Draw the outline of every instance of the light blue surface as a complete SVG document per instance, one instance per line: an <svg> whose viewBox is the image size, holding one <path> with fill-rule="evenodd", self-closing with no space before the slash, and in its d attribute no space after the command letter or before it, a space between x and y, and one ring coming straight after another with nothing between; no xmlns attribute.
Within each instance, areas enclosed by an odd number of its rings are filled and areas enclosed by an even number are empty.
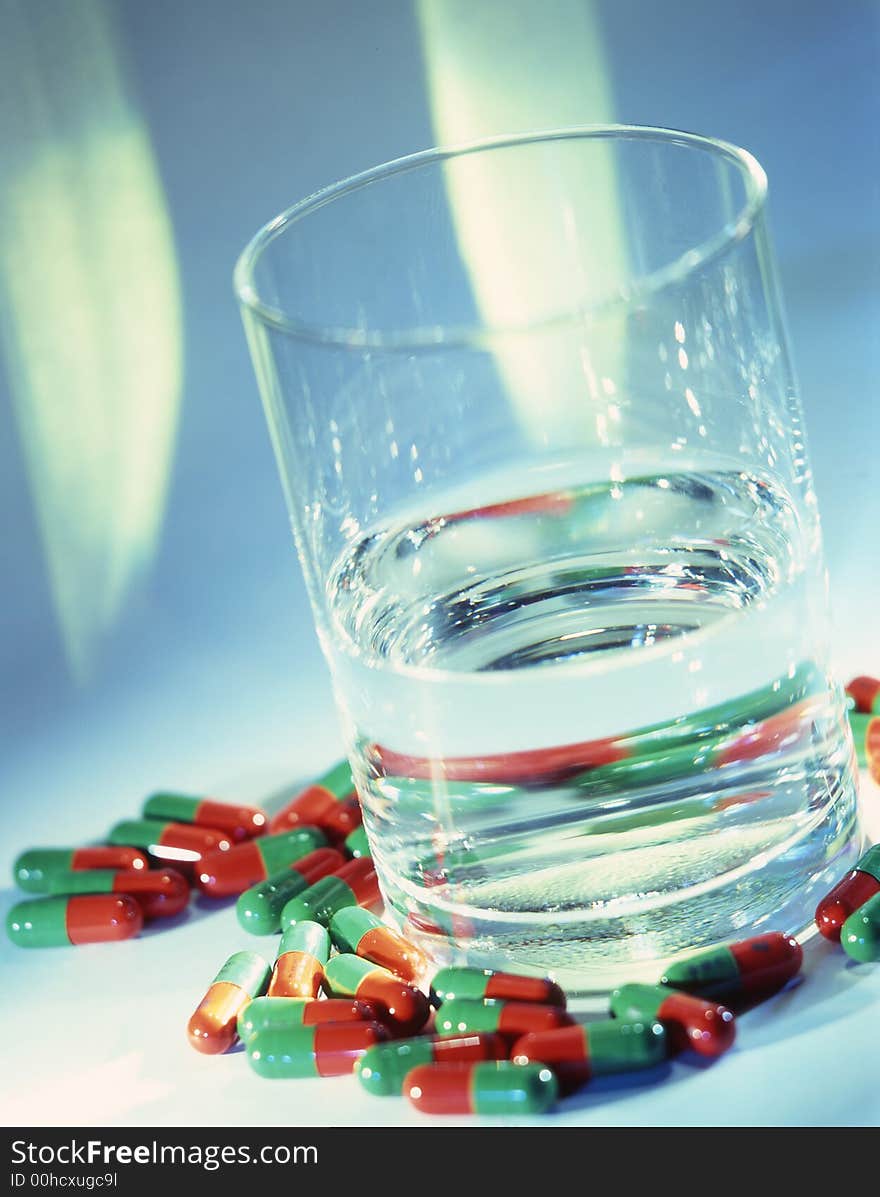
<svg viewBox="0 0 880 1197"><path fill-rule="evenodd" d="M163 786L253 800L324 767L338 755L339 736L328 682L312 627L230 282L233 258L258 224L317 186L432 143L415 22L408 3L241 4L124 1L116 5L137 99L148 123L168 199L183 285L185 369L182 415L159 554L105 642L88 683L72 683L55 623L32 502L10 407L0 391L0 496L4 518L4 603L0 624L2 869L24 845L82 842L138 809L145 794ZM756 153L770 176L771 218L805 408L831 578L833 652L840 674L880 671L880 639L872 623L880 581L877 547L880 342L880 196L878 190L880 11L874 3L767 0L720 6L693 0L611 0L599 5L619 120L692 129L738 142ZM248 1074L243 1058L202 1059L185 1046L184 1023L219 962L240 944L231 907L206 910L172 931L113 947L28 954L2 945L3 1001L16 1008L17 1042L8 1045L7 1074L22 1079L4 1112L6 1122L176 1123L423 1122L400 1102L369 1102L353 1082L291 1083L279 1114L276 1090ZM880 1000L880 970L846 964L820 944L809 952L806 984L743 1019L739 1045L730 1059L708 1068L676 1063L663 1087L603 1083L564 1106L558 1121L589 1124L856 1123L880 1120L880 1091L866 1045L875 1042ZM877 834L878 791L866 786L864 799Z"/></svg>

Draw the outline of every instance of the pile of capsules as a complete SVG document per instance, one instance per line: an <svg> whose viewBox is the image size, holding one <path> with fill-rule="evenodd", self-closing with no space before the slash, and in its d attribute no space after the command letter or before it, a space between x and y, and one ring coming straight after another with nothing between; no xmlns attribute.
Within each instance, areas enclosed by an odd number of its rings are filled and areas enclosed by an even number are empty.
<svg viewBox="0 0 880 1197"><path fill-rule="evenodd" d="M679 1050L690 1049L704 1057L718 1057L734 1043L734 1013L718 999L743 1008L780 990L801 969L802 949L795 939L776 932L700 952L670 966L657 985L629 983L611 993L609 1019L580 1024L566 1011L566 996L553 980L467 967L446 967L435 973L425 995L428 962L416 948L362 907L342 907L323 924L324 912L312 907L314 917L291 924L283 934L274 968L255 952L239 951L227 960L188 1023L190 1042L201 1051L221 1052L240 1038L253 1071L266 1078L331 1077L356 1072L363 1087L374 1096L405 1095L422 1113L538 1114L594 1077L655 1067Z"/></svg>
<svg viewBox="0 0 880 1197"><path fill-rule="evenodd" d="M657 984L627 984L610 994L610 1018L580 1024L566 1010L566 996L554 980L454 966L434 973L428 957L369 910L382 901L349 766L343 761L302 791L271 820L259 809L164 793L147 799L142 819L116 824L103 845L77 849L35 849L15 861L15 879L23 889L45 896L15 905L6 920L9 937L24 947L122 940L138 933L144 920L181 913L194 888L210 898L234 898L240 927L256 935L281 934L274 965L253 951L237 951L224 964L188 1023L189 1042L202 1053L222 1053L241 1040L253 1071L268 1079L356 1074L372 1095L404 1095L426 1113L540 1113L594 1077L654 1067L680 1049L716 1058L733 1045L735 1013L780 991L800 970L803 952L796 940L777 931L698 952L669 966ZM860 962L880 960L880 849L880 844L866 851L850 874L820 902L815 915L819 931ZM880 680L862 677L846 687L859 760L880 781Z"/></svg>
<svg viewBox="0 0 880 1197"><path fill-rule="evenodd" d="M405 1095L422 1113L540 1114L594 1077L655 1067L685 1048L710 1059L722 1055L735 1041L734 1014L777 993L799 972L804 954L796 939L776 931L700 951L671 964L656 984L628 983L610 994L610 1018L580 1024L567 1012L565 994L553 980L465 967L446 967L433 974L427 956L367 909L379 899L361 828L345 842L361 854L350 864L308 886L301 877L301 862L241 893L236 908L241 925L257 932L282 931L274 966L254 951L237 951L224 964L188 1023L191 1045L206 1053L224 1052L240 1039L254 1072L265 1078L326 1077L356 1073L363 1087L374 1096ZM819 902L815 923L826 938L839 940L854 960L880 960L880 844L868 850L847 877Z"/></svg>
<svg viewBox="0 0 880 1197"><path fill-rule="evenodd" d="M17 903L9 912L6 923L8 938L21 947L47 947L127 940L141 932L144 922L182 914L194 891L215 898L238 893L282 869L289 894L345 866L346 856L328 844L360 829L360 810L347 762L335 767L295 797L271 820L258 808L171 793L156 793L145 801L142 818L117 822L101 844L76 848L36 848L22 853L13 864L13 879L23 891L41 896ZM261 934L266 929L256 909L246 927Z"/></svg>

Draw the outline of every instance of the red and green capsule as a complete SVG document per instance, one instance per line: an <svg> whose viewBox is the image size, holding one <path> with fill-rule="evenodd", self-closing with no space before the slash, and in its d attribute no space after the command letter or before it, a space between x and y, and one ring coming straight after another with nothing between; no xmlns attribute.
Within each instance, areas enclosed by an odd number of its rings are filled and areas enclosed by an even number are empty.
<svg viewBox="0 0 880 1197"><path fill-rule="evenodd" d="M14 905L7 915L6 926L9 939L18 946L31 948L78 945L126 940L138 934L143 924L143 914L137 902L127 895L109 894L90 894L70 897L57 896L34 899Z"/></svg>
<svg viewBox="0 0 880 1197"><path fill-rule="evenodd" d="M847 919L876 894L880 893L880 843L866 850L849 875L840 882L819 902L815 914L816 925L823 936L832 941L839 941L842 928Z"/></svg>
<svg viewBox="0 0 880 1197"><path fill-rule="evenodd" d="M81 848L49 848L28 850L17 858L13 867L13 880L23 891L35 893L47 893L49 889L49 879L56 873L76 872L95 869L132 870L145 870L148 866L147 856L135 848L122 846L98 846Z"/></svg>
<svg viewBox="0 0 880 1197"><path fill-rule="evenodd" d="M251 1000L264 992L269 978L270 966L260 955L249 951L240 951L229 957L217 975L190 1019L188 1026L188 1036L191 1046L204 1054L216 1054L226 1051L236 1041L238 1016Z"/></svg>
<svg viewBox="0 0 880 1197"><path fill-rule="evenodd" d="M430 968L430 963L426 955L397 932L383 923L377 916L360 906L348 906L337 912L330 921L330 934L336 947L342 952L353 953L382 966L409 982L418 983Z"/></svg>
<svg viewBox="0 0 880 1197"><path fill-rule="evenodd" d="M847 954L853 959L864 964L880 960L880 892L857 909L844 923L841 931L840 942Z"/></svg>
<svg viewBox="0 0 880 1197"><path fill-rule="evenodd" d="M854 702L856 711L868 714L880 715L880 679L865 675L860 675L849 682L846 687L846 693Z"/></svg>
<svg viewBox="0 0 880 1197"><path fill-rule="evenodd" d="M313 827L303 827L288 832L268 835L238 844L224 852L213 852L205 856L200 863L196 880L202 891L212 897L236 896L301 859L327 842L324 833Z"/></svg>
<svg viewBox="0 0 880 1197"><path fill-rule="evenodd" d="M471 1063L482 1061L507 1059L509 1043L504 1036L491 1032L456 1037L426 1036L395 1041L370 1048L358 1061L356 1072L364 1089L376 1096L401 1095L407 1074L415 1067L428 1064Z"/></svg>
<svg viewBox="0 0 880 1197"><path fill-rule="evenodd" d="M625 759L628 750L611 738L552 747L486 756L454 758L429 758L400 753L383 745L372 745L369 750L372 765L383 776L405 779L429 780L441 778L446 782L485 782L494 785L527 785L562 781L585 770Z"/></svg>
<svg viewBox="0 0 880 1197"><path fill-rule="evenodd" d="M257 1031L319 1025L324 1023L365 1022L381 1022L375 1008L368 1003L350 999L304 1000L292 997L277 997L269 995L255 998L240 1011L237 1020L238 1038L246 1045Z"/></svg>
<svg viewBox="0 0 880 1197"><path fill-rule="evenodd" d="M538 978L491 970L468 967L446 967L437 972L432 981L430 993L432 1004L438 1006L447 1001L460 999L475 1000L491 999L527 1002L566 1008L566 997L560 986L548 978Z"/></svg>
<svg viewBox="0 0 880 1197"><path fill-rule="evenodd" d="M140 906L145 920L179 915L186 907L191 893L189 883L181 873L169 868L156 870L93 870L53 874L49 879L49 893L57 895L97 894L107 893L126 894L135 899Z"/></svg>
<svg viewBox="0 0 880 1197"><path fill-rule="evenodd" d="M248 1044L248 1057L251 1067L262 1077L272 1079L339 1076L351 1073L359 1057L370 1048L388 1038L388 1030L378 1022L353 1022L321 1023L315 1026L295 1026L283 1029L274 1028L255 1031Z"/></svg>
<svg viewBox="0 0 880 1197"><path fill-rule="evenodd" d="M225 833L236 843L262 835L267 829L268 820L266 814L257 807L227 803L208 798L195 797L169 792L160 792L152 795L145 801L142 813L144 817L178 822L216 829Z"/></svg>
<svg viewBox="0 0 880 1197"><path fill-rule="evenodd" d="M371 852L368 841L365 827L361 824L345 838L344 846L348 854L353 858L357 859L371 856Z"/></svg>
<svg viewBox="0 0 880 1197"><path fill-rule="evenodd" d="M205 856L224 853L232 849L232 842L225 832L182 823L144 819L122 821L111 829L108 838L112 844L132 846L146 850L153 859L183 870L199 865Z"/></svg>
<svg viewBox="0 0 880 1197"><path fill-rule="evenodd" d="M524 1065L506 1061L488 1061L471 1064L424 1065L416 1067L404 1078L404 1092L414 1106L425 1114L483 1114L487 1115L538 1114L546 1112L558 1098L558 1084L552 1071L544 1065Z"/></svg>
<svg viewBox="0 0 880 1197"><path fill-rule="evenodd" d="M361 812L349 763L342 760L297 795L273 817L270 823L270 831L274 833L287 830L303 824L319 826L333 839L344 839L361 823Z"/></svg>
<svg viewBox="0 0 880 1197"><path fill-rule="evenodd" d="M348 862L331 875L322 878L303 893L289 901L282 910L281 921L282 929L303 920L316 921L328 926L332 918L341 910L349 906L371 906L378 903L380 896L377 876L371 858L362 858Z"/></svg>
<svg viewBox="0 0 880 1197"><path fill-rule="evenodd" d="M267 935L280 931L282 910L287 903L321 878L330 874L344 865L345 859L338 850L330 848L318 848L290 865L283 867L265 880L247 890L239 896L236 906L237 918L243 929L257 935Z"/></svg>
<svg viewBox="0 0 880 1197"><path fill-rule="evenodd" d="M569 1093L595 1077L650 1068L660 1065L667 1056L666 1033L660 1022L631 1023L611 1019L526 1034L517 1040L511 1049L510 1057L514 1062L524 1064L546 1064L556 1073L562 1092Z"/></svg>
<svg viewBox="0 0 880 1197"><path fill-rule="evenodd" d="M765 998L785 986L800 970L803 959L802 947L793 937L777 932L769 932L745 940L700 951L669 965L660 980L662 985L702 997L719 1000Z"/></svg>
<svg viewBox="0 0 880 1197"><path fill-rule="evenodd" d="M502 517L507 518L531 514L556 516L568 513L572 508L576 500L576 493L569 491L562 492L548 492L476 507L457 512L444 514L441 518L444 525L475 519L496 519Z"/></svg>
<svg viewBox="0 0 880 1197"><path fill-rule="evenodd" d="M754 758L777 747L780 742L805 731L810 726L809 695L825 684L812 666L805 666L793 675L780 677L761 689L696 713L689 722L679 720L645 727L631 733L623 740L615 737L502 754L454 758L414 757L374 743L368 750L371 765L381 776L428 780L486 782L498 785L531 785L577 779L578 783L601 779L617 784L631 776L656 782L711 767ZM689 743L697 734L702 736L699 746Z"/></svg>
<svg viewBox="0 0 880 1197"><path fill-rule="evenodd" d="M662 985L631 983L616 990L611 994L610 1005L612 1015L621 1021L648 1023L658 1021L664 1026L670 1047L674 1050L689 1048L701 1055L709 1057L719 1056L733 1045L735 1034L734 1015L724 1006L692 995L670 990Z"/></svg>
<svg viewBox="0 0 880 1197"><path fill-rule="evenodd" d="M880 765L880 715L866 714L851 711L848 715L858 762L860 766L868 768L875 772L876 766Z"/></svg>
<svg viewBox="0 0 880 1197"><path fill-rule="evenodd" d="M324 968L330 956L330 937L326 928L321 924L312 921L304 920L286 929L282 935L268 991L270 997L282 997L304 999L312 999L318 997L324 977Z"/></svg>
<svg viewBox="0 0 880 1197"><path fill-rule="evenodd" d="M496 1032L515 1038L527 1033L571 1025L574 1021L562 1007L522 1001L480 1000L457 998L444 1002L436 1014L435 1027L438 1034L451 1035L485 1032Z"/></svg>
<svg viewBox="0 0 880 1197"><path fill-rule="evenodd" d="M678 743L671 733L667 744L661 738L654 742L645 732L642 747L637 746L625 757L579 775L572 783L582 788L631 788L659 784L756 759L806 738L812 725L814 699L805 698L776 713L759 718L756 713L754 722L718 732L713 738ZM634 816L631 826L650 825L656 817L648 812L643 816ZM689 804L674 817L688 817Z"/></svg>
<svg viewBox="0 0 880 1197"><path fill-rule="evenodd" d="M429 1014L429 1003L422 992L384 968L353 954L341 953L330 959L325 968L325 985L334 996L347 996L372 1003L380 1012L383 1020L391 1025L398 1035L414 1035L424 1026Z"/></svg>

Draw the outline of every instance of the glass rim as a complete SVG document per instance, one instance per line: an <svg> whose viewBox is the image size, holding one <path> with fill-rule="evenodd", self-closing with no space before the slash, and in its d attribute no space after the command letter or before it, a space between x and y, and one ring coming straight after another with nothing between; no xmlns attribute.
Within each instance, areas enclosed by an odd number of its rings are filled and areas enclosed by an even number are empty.
<svg viewBox="0 0 880 1197"><path fill-rule="evenodd" d="M240 305L269 326L297 340L341 349L401 351L437 350L489 342L501 336L547 330L658 291L723 255L750 234L765 203L768 189L767 175L755 156L731 142L681 130L655 126L611 123L562 127L555 129L498 135L457 144L434 147L396 158L325 186L294 203L263 225L244 247L234 266L233 286ZM537 321L480 328L472 325L434 326L397 331L350 328L309 322L263 300L253 279L257 264L270 245L296 223L327 204L387 178L476 153L554 141L615 140L653 141L698 149L725 159L740 169L747 195L737 214L714 233L664 265L639 277L634 286L603 301L561 311Z"/></svg>

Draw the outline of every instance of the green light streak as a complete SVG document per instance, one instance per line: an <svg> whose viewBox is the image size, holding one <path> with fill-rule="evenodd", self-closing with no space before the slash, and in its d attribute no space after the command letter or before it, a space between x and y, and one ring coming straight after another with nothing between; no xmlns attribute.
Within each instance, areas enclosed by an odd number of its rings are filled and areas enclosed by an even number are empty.
<svg viewBox="0 0 880 1197"><path fill-rule="evenodd" d="M49 583L69 666L80 682L90 674L101 637L112 627L136 578L152 560L160 531L177 423L182 371L182 321L178 273L164 195L144 124L127 99L105 7L97 0L39 6L0 0L0 20L5 32L0 57L0 132L8 152L0 170L0 328L15 416L45 554Z"/></svg>

